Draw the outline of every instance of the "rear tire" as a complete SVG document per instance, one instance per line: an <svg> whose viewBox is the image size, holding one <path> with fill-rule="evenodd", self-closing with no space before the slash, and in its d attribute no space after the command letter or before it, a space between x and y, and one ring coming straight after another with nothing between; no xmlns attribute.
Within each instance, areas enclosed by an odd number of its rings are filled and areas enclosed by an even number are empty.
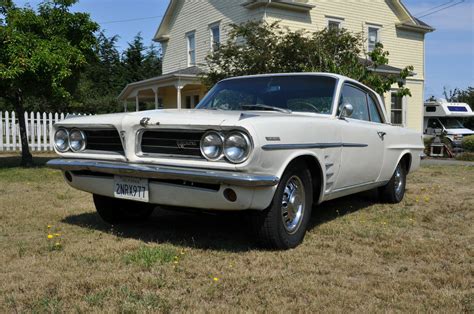
<svg viewBox="0 0 474 314"><path fill-rule="evenodd" d="M154 212L155 205L113 198L94 194L93 197L94 203L98 214L104 221L110 224L117 224L129 222L134 222L146 220Z"/></svg>
<svg viewBox="0 0 474 314"><path fill-rule="evenodd" d="M270 206L263 211L256 211L251 213L251 222L253 229L258 241L266 248L283 250L293 248L297 246L302 242L306 232L311 215L313 196L311 177L311 173L304 163L300 164L292 163L287 169L283 175L275 193L274 197Z"/></svg>
<svg viewBox="0 0 474 314"><path fill-rule="evenodd" d="M403 200L405 192L406 184L406 170L403 163L401 161L397 166L393 175L389 182L383 187L379 190L382 201L394 204L399 203Z"/></svg>

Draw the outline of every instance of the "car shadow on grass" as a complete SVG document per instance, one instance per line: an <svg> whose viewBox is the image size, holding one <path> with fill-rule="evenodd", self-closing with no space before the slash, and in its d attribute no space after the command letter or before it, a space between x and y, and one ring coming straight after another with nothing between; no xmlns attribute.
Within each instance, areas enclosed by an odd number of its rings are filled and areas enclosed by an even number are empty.
<svg viewBox="0 0 474 314"><path fill-rule="evenodd" d="M13 155L2 156L2 154L0 154L0 169L15 168L17 168L21 166L21 157L19 156L11 156ZM33 168L34 167L45 167L46 164L49 160L54 159L54 156L34 156L33 160L34 164Z"/></svg>
<svg viewBox="0 0 474 314"><path fill-rule="evenodd" d="M261 249L253 238L246 214L241 212L230 212L208 213L182 211L178 210L174 211L157 208L152 217L145 222L111 226L103 221L95 212L90 212L66 217L61 222L112 234L121 238L136 239L148 243L170 243L177 246L233 252L244 252L256 249ZM367 193L363 193L323 203L314 208L309 226L309 230L316 228L320 225L368 207L377 202L374 195Z"/></svg>

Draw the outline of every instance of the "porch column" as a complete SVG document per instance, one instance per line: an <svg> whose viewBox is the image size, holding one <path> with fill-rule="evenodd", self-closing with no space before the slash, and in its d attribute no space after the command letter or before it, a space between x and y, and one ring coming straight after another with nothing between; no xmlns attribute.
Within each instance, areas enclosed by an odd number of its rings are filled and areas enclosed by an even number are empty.
<svg viewBox="0 0 474 314"><path fill-rule="evenodd" d="M127 106L128 108L127 104L128 106L127 100L124 100L123 103L124 108L124 112L127 112Z"/></svg>
<svg viewBox="0 0 474 314"><path fill-rule="evenodd" d="M177 109L182 109L182 94L181 92L185 85L181 85L177 84L175 86L177 90Z"/></svg>
<svg viewBox="0 0 474 314"><path fill-rule="evenodd" d="M136 110L138 113L139 109L139 98L138 93L135 98L136 102Z"/></svg>
<svg viewBox="0 0 474 314"><path fill-rule="evenodd" d="M159 108L158 95L158 87L154 88L153 89L153 90L155 98L155 109L158 109Z"/></svg>

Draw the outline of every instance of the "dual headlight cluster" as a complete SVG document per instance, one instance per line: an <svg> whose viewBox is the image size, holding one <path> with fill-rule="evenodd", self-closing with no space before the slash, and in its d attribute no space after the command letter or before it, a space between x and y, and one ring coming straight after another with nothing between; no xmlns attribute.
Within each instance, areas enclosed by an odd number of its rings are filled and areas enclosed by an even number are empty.
<svg viewBox="0 0 474 314"><path fill-rule="evenodd" d="M66 151L78 152L83 151L86 147L87 141L85 133L79 129L75 129L69 130L61 128L56 131L54 138L54 144L56 149L60 152L68 152Z"/></svg>
<svg viewBox="0 0 474 314"><path fill-rule="evenodd" d="M205 133L201 140L200 146L201 152L205 158L211 161L217 161L225 157L229 162L236 163L241 163L247 160L252 149L252 145L249 137L245 133L238 131L232 131L226 134L215 131L210 131Z"/></svg>

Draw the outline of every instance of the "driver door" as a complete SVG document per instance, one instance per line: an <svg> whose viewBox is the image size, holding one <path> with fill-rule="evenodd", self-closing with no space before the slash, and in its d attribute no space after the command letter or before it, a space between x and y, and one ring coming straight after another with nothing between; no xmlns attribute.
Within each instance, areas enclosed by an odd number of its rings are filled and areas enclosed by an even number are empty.
<svg viewBox="0 0 474 314"><path fill-rule="evenodd" d="M374 101L363 88L353 84L346 83L343 87L339 105L347 104L351 104L354 110L351 116L337 121L341 130L342 144L340 172L335 186L335 190L343 190L375 182L379 177L382 167L385 147L382 134L386 131L382 121L371 121L371 115L372 107L368 105ZM372 114L375 120L375 111ZM381 120L379 112L379 120Z"/></svg>

